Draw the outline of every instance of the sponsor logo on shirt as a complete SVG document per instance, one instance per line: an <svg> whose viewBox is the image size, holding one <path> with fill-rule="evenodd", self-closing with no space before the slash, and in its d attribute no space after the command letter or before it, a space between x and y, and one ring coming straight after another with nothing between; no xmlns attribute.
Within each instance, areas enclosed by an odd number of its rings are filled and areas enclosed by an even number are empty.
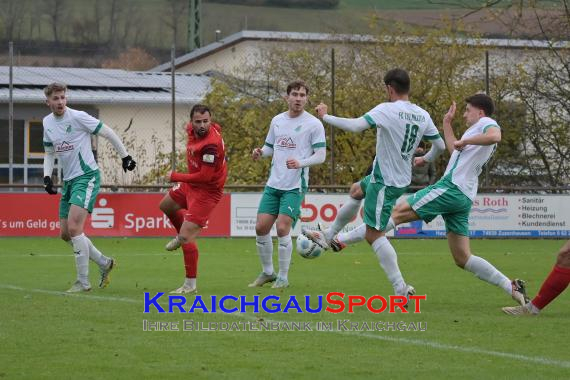
<svg viewBox="0 0 570 380"><path fill-rule="evenodd" d="M287 136L283 136L285 137L279 137L276 142L275 146L282 148L289 149L295 149L296 147L296 145L292 138Z"/></svg>
<svg viewBox="0 0 570 380"><path fill-rule="evenodd" d="M68 142L67 141L63 141L63 142L55 147L55 151L59 153L69 151L74 149L74 146Z"/></svg>

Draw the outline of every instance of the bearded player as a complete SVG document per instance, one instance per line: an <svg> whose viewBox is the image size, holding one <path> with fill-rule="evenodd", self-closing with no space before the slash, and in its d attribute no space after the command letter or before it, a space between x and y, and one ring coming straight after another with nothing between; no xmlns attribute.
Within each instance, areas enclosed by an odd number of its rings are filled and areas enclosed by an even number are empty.
<svg viewBox="0 0 570 380"><path fill-rule="evenodd" d="M176 183L169 192L162 200L159 206L177 230L178 235L166 245L166 250L173 251L182 246L185 269L185 280L182 286L170 293L177 294L185 294L197 292L197 285L198 249L196 243L196 239L202 228L206 227L210 215L223 196L223 189L227 175L227 167L225 159L225 150L220 126L212 122L210 109L206 105L196 104L191 111L191 121L187 126L188 139L187 148L188 173L171 172L169 180Z"/></svg>

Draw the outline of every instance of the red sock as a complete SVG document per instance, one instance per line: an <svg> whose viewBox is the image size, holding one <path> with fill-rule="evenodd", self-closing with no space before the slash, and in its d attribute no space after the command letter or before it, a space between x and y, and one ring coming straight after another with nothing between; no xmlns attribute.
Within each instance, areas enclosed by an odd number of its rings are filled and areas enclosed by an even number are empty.
<svg viewBox="0 0 570 380"><path fill-rule="evenodd" d="M532 301L532 304L539 309L543 309L545 307L560 294L564 291L570 282L570 268L564 268L559 266L555 266L542 285L539 292Z"/></svg>
<svg viewBox="0 0 570 380"><path fill-rule="evenodd" d="M175 228L177 232L181 232L180 231L181 226L184 221L184 215L186 211L185 209L181 209L176 212L174 216L167 216L172 224Z"/></svg>
<svg viewBox="0 0 570 380"><path fill-rule="evenodd" d="M198 249L196 243L192 242L191 243L183 244L182 246L186 276L188 278L197 278L198 255L199 257Z"/></svg>

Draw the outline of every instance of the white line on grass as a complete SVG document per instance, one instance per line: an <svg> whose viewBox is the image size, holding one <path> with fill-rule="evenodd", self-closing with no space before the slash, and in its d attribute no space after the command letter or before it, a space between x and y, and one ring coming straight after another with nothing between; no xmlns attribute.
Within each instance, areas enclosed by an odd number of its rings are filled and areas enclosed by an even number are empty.
<svg viewBox="0 0 570 380"><path fill-rule="evenodd" d="M554 366L564 368L570 368L570 361L566 361L534 356L529 356L506 352L489 350L473 347L447 344L426 340L393 337L359 332L334 330L325 332L352 336L356 336L392 342L396 343L430 348L442 350L477 354L512 359L524 362L530 362L550 366ZM71 294L66 292L40 289L30 289L7 284L0 284L0 289L4 289L70 297L76 297L84 299L91 299L105 301L123 302L140 304L143 301L130 298L107 296L99 296L91 294L81 293L75 293ZM227 315L254 321L258 321L257 317L252 316L245 314L236 314L232 313ZM264 318L264 321L270 322L285 323L286 321L275 320Z"/></svg>

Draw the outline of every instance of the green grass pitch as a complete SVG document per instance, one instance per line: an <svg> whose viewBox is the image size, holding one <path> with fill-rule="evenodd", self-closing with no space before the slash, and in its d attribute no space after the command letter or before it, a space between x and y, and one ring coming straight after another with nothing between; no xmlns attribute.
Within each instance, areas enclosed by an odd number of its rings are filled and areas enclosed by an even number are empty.
<svg viewBox="0 0 570 380"><path fill-rule="evenodd" d="M168 239L92 239L104 253L117 258L118 265L109 288L75 296L62 294L74 280L75 267L70 247L56 238L2 238L0 242L0 379L68 378L95 379L191 378L198 379L281 379L392 378L397 379L570 378L570 359L567 328L570 308L570 291L560 296L537 318L515 318L501 314L500 307L514 303L503 291L479 280L454 266L445 240L393 240L404 276L427 300L422 303L421 314L373 314L362 307L353 312L309 314L290 313L231 315L220 313L173 314L143 313L143 293L175 290L184 281L181 252L171 253L162 250ZM246 286L260 273L254 239L200 239L199 294L209 299L210 295L284 296L325 295L330 292L369 296L392 294L391 288L369 247L363 243L349 248L340 254L327 253L316 260L306 260L294 253L288 290L274 292L268 287L251 289ZM426 322L428 331L376 331L364 332L332 331L217 331L143 331L143 320L170 322L189 320L204 322L230 322L253 320L257 318L276 321L329 322L348 319L353 322ZM491 262L507 275L527 280L529 295L534 296L552 266L562 241L540 240L477 240L472 242L473 251ZM96 286L98 274L96 266L91 264L91 283Z"/></svg>

